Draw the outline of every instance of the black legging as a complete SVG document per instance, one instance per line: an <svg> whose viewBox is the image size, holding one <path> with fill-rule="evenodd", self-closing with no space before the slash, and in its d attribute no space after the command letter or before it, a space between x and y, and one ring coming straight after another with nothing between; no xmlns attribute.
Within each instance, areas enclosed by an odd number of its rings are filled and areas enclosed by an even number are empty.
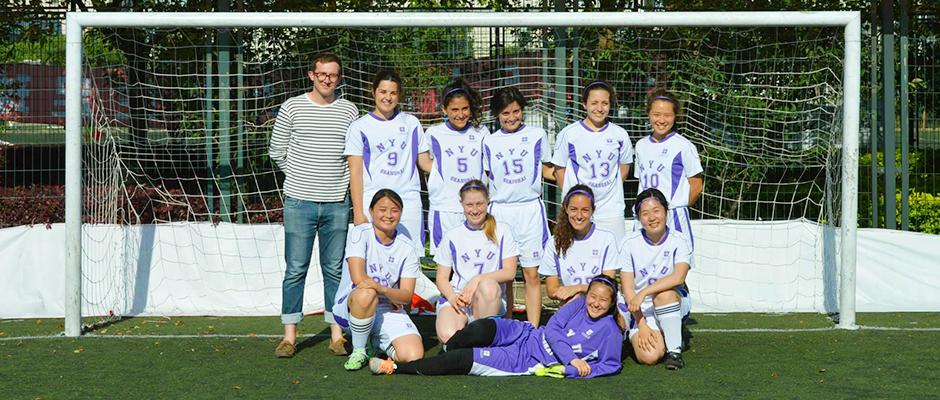
<svg viewBox="0 0 940 400"><path fill-rule="evenodd" d="M491 319L481 319L473 322L464 328L456 332L445 345L447 351L436 356L403 363L398 363L396 372L400 373L422 375L468 375L473 365L473 347L485 347L493 343L496 333L496 322Z"/></svg>

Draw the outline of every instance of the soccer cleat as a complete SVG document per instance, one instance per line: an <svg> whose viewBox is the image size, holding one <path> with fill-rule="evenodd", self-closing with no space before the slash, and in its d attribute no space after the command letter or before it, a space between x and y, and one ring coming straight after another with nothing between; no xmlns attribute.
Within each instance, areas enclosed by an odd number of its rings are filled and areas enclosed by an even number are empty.
<svg viewBox="0 0 940 400"><path fill-rule="evenodd" d="M347 360L344 364L344 368L348 371L353 371L358 370L362 368L368 363L369 357L364 349L360 348L358 349L354 349Z"/></svg>
<svg viewBox="0 0 940 400"><path fill-rule="evenodd" d="M372 373L376 375L392 375L395 371L396 365L392 359L385 359L374 357L369 360L369 367Z"/></svg>
<svg viewBox="0 0 940 400"><path fill-rule="evenodd" d="M547 367L543 366L537 368L534 373L537 376L541 377L564 378L565 376L565 365L555 365Z"/></svg>
<svg viewBox="0 0 940 400"><path fill-rule="evenodd" d="M275 353L276 357L281 358L292 358L296 352L296 348L293 344L286 340L282 340L276 348Z"/></svg>
<svg viewBox="0 0 940 400"><path fill-rule="evenodd" d="M680 369L684 367L684 362L681 353L675 352L668 352L665 357L664 363L667 369L672 370L676 370Z"/></svg>

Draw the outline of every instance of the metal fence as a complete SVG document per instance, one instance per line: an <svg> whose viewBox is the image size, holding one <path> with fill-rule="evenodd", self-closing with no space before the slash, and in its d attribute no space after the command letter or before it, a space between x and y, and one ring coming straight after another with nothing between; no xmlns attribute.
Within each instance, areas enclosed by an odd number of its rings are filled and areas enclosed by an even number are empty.
<svg viewBox="0 0 940 400"><path fill-rule="evenodd" d="M872 18L864 29L863 62L863 102L859 197L859 226L864 227L903 227L905 211L901 204L908 203L909 229L940 234L940 224L931 222L930 215L940 215L940 106L940 21L936 14L914 12L907 30L907 73L903 72L899 60L892 69L893 83L885 83L885 53L881 48L887 41L880 8L864 11ZM43 13L24 13L16 17L21 23L0 37L0 176L0 226L62 222L65 210L59 205L64 195L64 129L59 121L64 115L64 82L61 71L64 60L64 39L59 35L65 10L48 10ZM896 61L901 59L904 29L893 34L890 53ZM887 86L894 95L896 112L892 114L883 107ZM25 40L30 34L30 29L37 26L54 34L44 36L42 40ZM896 149L896 166L885 168L885 147ZM898 197L904 185L904 158L910 163L906 171L909 188L908 196ZM907 131L902 130L901 116L903 107L907 109ZM893 180L896 195L885 197L886 189ZM885 218L890 208L896 209L894 221ZM902 86L909 92L905 102L900 96ZM909 146L906 156L900 152L906 139ZM896 123L886 125L886 115ZM887 125L892 133L885 135ZM22 113L24 105L30 112Z"/></svg>

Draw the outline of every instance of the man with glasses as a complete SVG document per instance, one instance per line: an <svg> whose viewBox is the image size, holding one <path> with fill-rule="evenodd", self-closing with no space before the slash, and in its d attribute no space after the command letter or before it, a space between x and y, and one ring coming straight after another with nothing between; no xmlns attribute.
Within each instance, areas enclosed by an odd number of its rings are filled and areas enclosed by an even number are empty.
<svg viewBox="0 0 940 400"><path fill-rule="evenodd" d="M332 308L336 291L339 284L350 210L348 193L349 169L343 153L348 125L359 116L356 106L344 99L338 99L335 91L341 80L341 60L335 54L323 53L315 56L312 70L308 71L307 76L313 84L313 90L286 100L278 110L269 148L270 157L284 173L283 197L286 269L282 286L282 309L281 320L284 327L284 337L275 350L275 356L285 358L292 357L296 350L297 325L303 318L303 296L314 240L319 234L319 262L323 277L325 320L331 324L331 343L329 348L335 355L346 355L345 342L341 329L333 319Z"/></svg>

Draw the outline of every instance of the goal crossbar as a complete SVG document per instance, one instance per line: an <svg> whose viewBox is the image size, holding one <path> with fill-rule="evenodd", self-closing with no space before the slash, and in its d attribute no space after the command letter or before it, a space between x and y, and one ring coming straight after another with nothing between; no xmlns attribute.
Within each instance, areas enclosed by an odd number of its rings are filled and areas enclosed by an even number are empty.
<svg viewBox="0 0 940 400"><path fill-rule="evenodd" d="M435 13L420 12L374 13L213 13L69 12L66 17L66 117L65 121L66 141L66 252L65 335L73 337L81 335L81 280L82 190L81 163L82 141L81 97L83 29L97 27L125 28L142 27L266 28L283 27L576 27L792 27L828 26L844 28L842 170L841 227L839 303L839 328L855 329L855 304L859 119L860 99L861 19L858 11L821 11L816 12L626 12L573 13L561 12L513 13L483 12Z"/></svg>

